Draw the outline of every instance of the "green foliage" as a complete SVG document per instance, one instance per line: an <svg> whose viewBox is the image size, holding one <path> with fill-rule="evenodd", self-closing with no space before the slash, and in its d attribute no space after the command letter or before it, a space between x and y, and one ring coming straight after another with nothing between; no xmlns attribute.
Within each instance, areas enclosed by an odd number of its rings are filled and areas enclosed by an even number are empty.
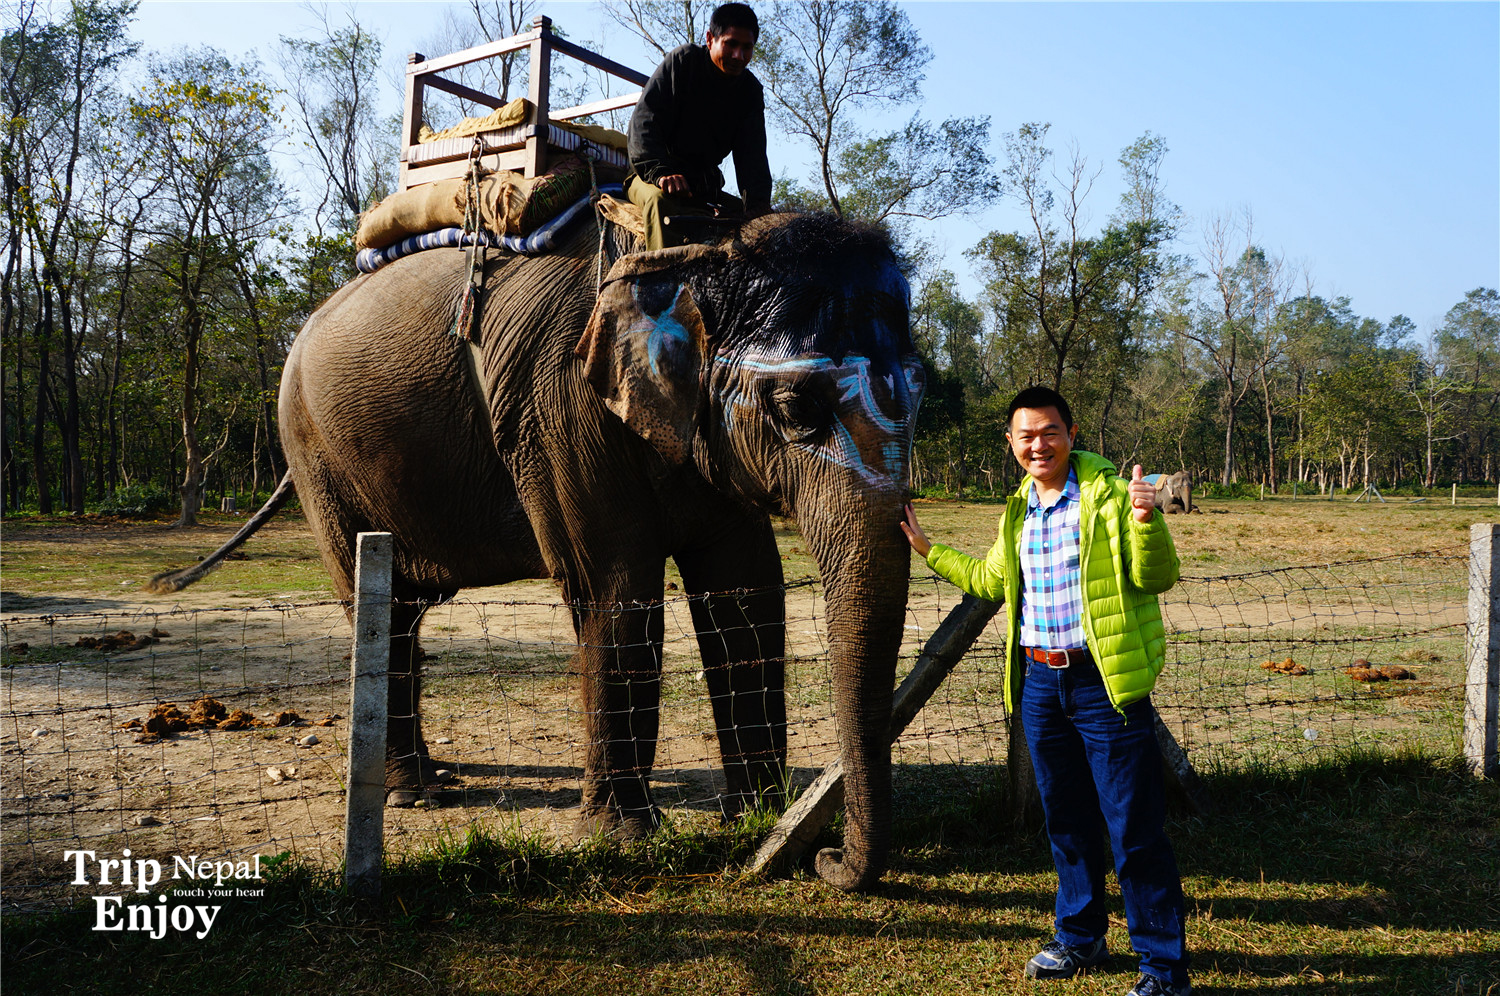
<svg viewBox="0 0 1500 996"><path fill-rule="evenodd" d="M160 514L169 511L177 503L177 496L159 485L150 483L135 483L118 488L99 502L93 510L102 515L125 516L140 516Z"/></svg>
<svg viewBox="0 0 1500 996"><path fill-rule="evenodd" d="M763 21L756 70L767 86L771 115L785 132L808 143L818 159L815 177L807 188L785 177L777 184L776 202L785 207L819 209L899 229L904 218L938 218L979 209L996 198L996 180L991 171L988 118L948 119L937 126L916 116L892 131L864 131L853 122L855 116L876 106L905 104L919 100L924 68L932 56L902 9L890 0L795 1L777 5Z"/></svg>

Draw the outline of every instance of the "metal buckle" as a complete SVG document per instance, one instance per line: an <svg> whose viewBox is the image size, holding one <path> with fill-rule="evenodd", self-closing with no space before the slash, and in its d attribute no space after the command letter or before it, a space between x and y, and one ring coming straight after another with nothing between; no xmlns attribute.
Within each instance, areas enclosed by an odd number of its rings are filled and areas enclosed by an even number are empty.
<svg viewBox="0 0 1500 996"><path fill-rule="evenodd" d="M1083 661L1087 651L1085 647L1074 650L1047 651L1034 648L1025 648L1025 655L1030 659L1043 664L1054 670L1068 669L1072 663L1072 656L1075 652L1080 655L1080 661Z"/></svg>

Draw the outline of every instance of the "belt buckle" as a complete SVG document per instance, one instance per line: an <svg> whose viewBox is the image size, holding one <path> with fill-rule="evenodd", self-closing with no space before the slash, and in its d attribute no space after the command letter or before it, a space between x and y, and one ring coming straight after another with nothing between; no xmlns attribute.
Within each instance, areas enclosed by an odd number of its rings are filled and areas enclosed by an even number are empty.
<svg viewBox="0 0 1500 996"><path fill-rule="evenodd" d="M1026 656L1031 659L1044 664L1051 669L1056 670L1067 669L1071 663L1070 653L1066 651L1051 651L1034 648L1026 648ZM1053 663L1059 659L1062 663Z"/></svg>

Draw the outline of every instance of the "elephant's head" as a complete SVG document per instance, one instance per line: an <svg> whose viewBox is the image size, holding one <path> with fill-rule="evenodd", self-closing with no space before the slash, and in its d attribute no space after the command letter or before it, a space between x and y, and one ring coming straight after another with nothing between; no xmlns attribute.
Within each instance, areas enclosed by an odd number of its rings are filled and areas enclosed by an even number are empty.
<svg viewBox="0 0 1500 996"><path fill-rule="evenodd" d="M1159 476L1156 483L1157 491L1154 504L1165 514L1186 513L1192 511L1191 493L1192 481L1186 470L1169 475L1165 474Z"/></svg>
<svg viewBox="0 0 1500 996"><path fill-rule="evenodd" d="M738 239L718 248L687 247L625 257L611 270L578 350L590 381L609 407L673 464L692 462L706 479L750 504L794 518L818 563L824 584L847 812L845 847L818 855L819 874L843 889L868 888L881 878L889 848L890 788L889 712L906 599L910 552L898 527L908 482L911 438L926 376L908 334L909 289L883 234L824 216L782 216L756 220Z"/></svg>

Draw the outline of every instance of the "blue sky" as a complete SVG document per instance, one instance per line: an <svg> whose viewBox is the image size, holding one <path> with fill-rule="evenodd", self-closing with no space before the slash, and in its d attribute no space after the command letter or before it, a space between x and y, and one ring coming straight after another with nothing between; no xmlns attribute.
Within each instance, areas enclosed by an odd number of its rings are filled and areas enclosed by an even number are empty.
<svg viewBox="0 0 1500 996"><path fill-rule="evenodd" d="M1253 216L1255 241L1310 276L1315 294L1349 296L1355 313L1384 321L1404 313L1426 334L1471 288L1500 286L1500 3L1126 3L935 2L903 5L932 53L920 109L926 117L989 115L997 155L1002 134L1030 121L1049 122L1055 156L1068 159L1073 148L1104 169L1085 208L1097 228L1109 217L1122 188L1116 161L1120 150L1148 130L1166 139L1165 194L1186 213L1178 251L1195 254L1201 244L1200 225L1214 215ZM134 33L149 49L208 44L238 56L255 49L268 63L279 34L300 34L313 18L295 3L144 0ZM383 36L393 66L426 43L445 3L359 1L355 15ZM949 219L929 228L969 294L978 286L962 253L991 230L1016 230L1026 223L1017 203L1003 201L976 218ZM542 8L574 37L598 42L618 60L649 70L651 62L637 43L606 24L594 2L552 3ZM772 169L801 174L802 149L772 148ZM891 123L913 112L909 105L871 123Z"/></svg>

